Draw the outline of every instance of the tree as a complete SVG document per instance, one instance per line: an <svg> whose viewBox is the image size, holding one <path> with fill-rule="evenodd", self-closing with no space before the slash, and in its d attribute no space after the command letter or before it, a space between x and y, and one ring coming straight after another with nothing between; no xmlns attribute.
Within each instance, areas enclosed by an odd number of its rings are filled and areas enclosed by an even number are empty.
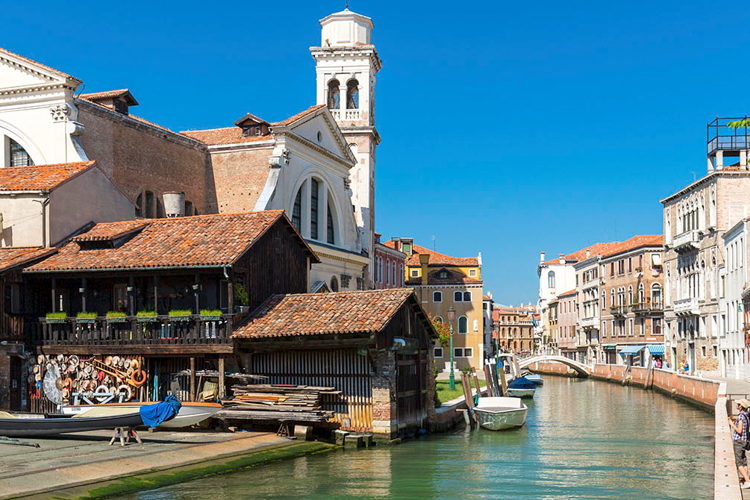
<svg viewBox="0 0 750 500"><path fill-rule="evenodd" d="M445 348L449 347L450 339L450 327L435 316L431 314L428 314L429 318L438 334L438 339L441 346Z"/></svg>

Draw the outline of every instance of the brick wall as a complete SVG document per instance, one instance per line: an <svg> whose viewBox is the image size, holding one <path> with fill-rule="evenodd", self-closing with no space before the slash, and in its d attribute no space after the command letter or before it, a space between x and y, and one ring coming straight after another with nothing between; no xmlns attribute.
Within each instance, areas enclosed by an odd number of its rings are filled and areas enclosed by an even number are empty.
<svg viewBox="0 0 750 500"><path fill-rule="evenodd" d="M213 174L213 182L216 187L216 196L220 213L228 213L252 211L265 186L269 173L269 158L272 151L271 147L260 148L242 151L218 152L211 155ZM284 207L287 211L291 207Z"/></svg>

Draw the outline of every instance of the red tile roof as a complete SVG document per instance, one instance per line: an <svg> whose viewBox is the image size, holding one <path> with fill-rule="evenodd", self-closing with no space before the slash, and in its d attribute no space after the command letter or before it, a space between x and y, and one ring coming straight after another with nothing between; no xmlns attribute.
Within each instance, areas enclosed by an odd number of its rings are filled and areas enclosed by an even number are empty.
<svg viewBox="0 0 750 500"><path fill-rule="evenodd" d="M294 229L282 210L231 214L207 215L161 219L145 219L97 224L88 232L78 236L61 248L57 254L27 269L28 272L125 269L192 267L217 267L232 264L248 250L274 223L283 218L292 230ZM129 236L128 240L116 245L91 247L91 242L116 239ZM300 242L313 257L314 263L319 260L301 236L297 233Z"/></svg>
<svg viewBox="0 0 750 500"><path fill-rule="evenodd" d="M91 168L95 165L94 161L44 165L0 168L0 191L47 191L52 190L71 179Z"/></svg>
<svg viewBox="0 0 750 500"><path fill-rule="evenodd" d="M561 297L576 294L577 292L577 290L576 289L572 289L563 293L559 294L558 293L558 298Z"/></svg>
<svg viewBox="0 0 750 500"><path fill-rule="evenodd" d="M603 257L607 257L644 247L664 246L664 235L636 235L622 242L616 244L612 247L608 249L608 251L602 254Z"/></svg>
<svg viewBox="0 0 750 500"><path fill-rule="evenodd" d="M419 254L426 254L430 255L429 266L479 266L478 257L452 257L415 244L412 244L413 254L406 259L406 266L420 266L419 258ZM393 240L383 243L390 248L396 249L396 243Z"/></svg>
<svg viewBox="0 0 750 500"><path fill-rule="evenodd" d="M342 334L368 334L382 331L394 315L413 294L413 289L395 289L278 295L272 296L251 313L249 321L235 329L232 337L249 339L260 338L311 335Z"/></svg>
<svg viewBox="0 0 750 500"><path fill-rule="evenodd" d="M129 90L130 89L119 89L115 90L112 90L100 92L81 94L78 97L92 101L108 100L120 97L125 97L129 105L133 106L138 105L137 101Z"/></svg>
<svg viewBox="0 0 750 500"><path fill-rule="evenodd" d="M236 126L212 129L183 131L179 133L184 135L210 145L218 145L248 142L257 142L272 139L272 135L258 136L243 136L243 131L241 127ZM287 126L325 107L325 105L317 105L309 108L282 121L271 123L270 127L279 126Z"/></svg>
<svg viewBox="0 0 750 500"><path fill-rule="evenodd" d="M461 272L448 269L446 269L448 276L445 278L440 278L439 274L441 270L433 270L428 273L428 285L444 285L467 284L481 284L484 282L480 279L468 277ZM421 285L422 281L421 277L417 278L410 278L404 282L409 285Z"/></svg>
<svg viewBox="0 0 750 500"><path fill-rule="evenodd" d="M587 250L591 256L601 255L609 251L610 249L619 244L619 242L608 242L606 243L596 243L572 253L564 256L566 263L571 264L586 259ZM548 260L542 263L544 265L552 265L559 264L560 257Z"/></svg>
<svg viewBox="0 0 750 500"><path fill-rule="evenodd" d="M5 248L0 248L0 272L7 270L57 252L57 249L51 248L25 247L9 247Z"/></svg>

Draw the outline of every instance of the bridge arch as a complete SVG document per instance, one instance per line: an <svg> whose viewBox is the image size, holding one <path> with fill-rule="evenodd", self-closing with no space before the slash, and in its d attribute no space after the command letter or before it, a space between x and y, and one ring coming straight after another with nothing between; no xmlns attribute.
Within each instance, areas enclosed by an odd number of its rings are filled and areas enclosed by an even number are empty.
<svg viewBox="0 0 750 500"><path fill-rule="evenodd" d="M574 370L580 375L584 377L587 377L591 375L591 368L587 365L563 356L547 355L540 355L538 356L534 356L517 361L519 368L525 368L537 362L556 362L567 365Z"/></svg>

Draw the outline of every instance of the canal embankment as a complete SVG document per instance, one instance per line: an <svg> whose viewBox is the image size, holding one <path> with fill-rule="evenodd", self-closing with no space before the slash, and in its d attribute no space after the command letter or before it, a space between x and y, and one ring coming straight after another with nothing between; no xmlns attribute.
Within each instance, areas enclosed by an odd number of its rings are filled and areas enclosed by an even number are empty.
<svg viewBox="0 0 750 500"><path fill-rule="evenodd" d="M680 374L666 370L605 364L596 364L591 369L590 378L626 385L630 385L657 392L690 403L714 414L714 446L715 450L714 463L714 498L724 500L742 500L742 492L735 463L731 436L727 423L733 407L731 396L727 394L727 386L725 382ZM565 365L554 363L535 363L528 368L532 371L544 374L575 377L577 373Z"/></svg>
<svg viewBox="0 0 750 500"><path fill-rule="evenodd" d="M159 487L239 470L268 462L333 450L336 446L319 442L293 441L271 433L249 432L230 433L224 432L169 432L142 433L143 444L109 445L110 430L73 434L55 439L25 439L24 441L38 443L39 447L0 445L0 499L47 495L52 492L59 498L99 498Z"/></svg>

